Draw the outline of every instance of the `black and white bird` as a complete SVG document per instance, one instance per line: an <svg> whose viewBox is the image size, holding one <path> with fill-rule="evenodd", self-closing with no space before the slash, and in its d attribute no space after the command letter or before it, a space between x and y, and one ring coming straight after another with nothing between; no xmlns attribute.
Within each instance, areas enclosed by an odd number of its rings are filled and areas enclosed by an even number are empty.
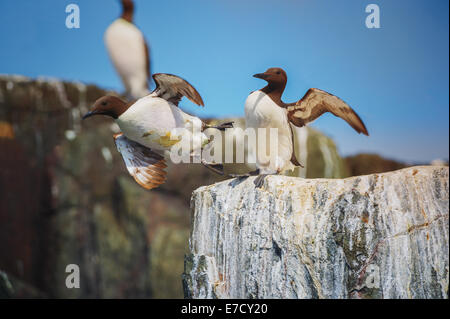
<svg viewBox="0 0 450 319"><path fill-rule="evenodd" d="M147 189L155 188L164 183L166 176L165 167L166 169L165 159L173 146L179 143L187 143L192 146L192 156L201 156L201 151L210 144L211 140L203 131L210 127L221 130L232 127L232 122L216 126L209 126L198 118L182 111L177 105L184 96L199 106L204 106L202 98L195 88L183 79L175 75L158 73L152 76L156 84L156 89L150 94L131 103L127 103L115 96L105 96L98 99L95 103L91 111L84 115L83 119L96 115L104 115L112 117L120 128L121 133L114 135L116 147L121 154L128 170L138 184ZM208 163L200 158L201 163L216 173L223 174L223 166L218 163ZM176 136L171 133L177 129L186 129L181 131L181 135ZM195 124L199 127L200 134L192 134Z"/></svg>
<svg viewBox="0 0 450 319"><path fill-rule="evenodd" d="M342 100L335 96L319 89L311 88L299 101L292 103L285 103L281 100L287 81L286 72L280 68L269 68L266 72L254 75L254 77L267 81L267 86L250 94L245 103L246 128L277 128L278 143L276 156L264 155L258 157L255 147L251 151L255 155L257 170L248 175L260 175L255 181L256 186L261 186L265 176L271 174L279 174L301 165L297 160L295 155L292 125L302 127L328 112L343 119L359 133L369 134L363 122L353 109Z"/></svg>
<svg viewBox="0 0 450 319"><path fill-rule="evenodd" d="M116 70L120 76L126 91L126 95L131 99L137 99L150 94L149 87L151 78L150 61L150 55L148 45L141 31L133 24L134 4L132 0L121 0L122 8L122 15L109 26L105 32L104 37L104 41L111 60Z"/></svg>

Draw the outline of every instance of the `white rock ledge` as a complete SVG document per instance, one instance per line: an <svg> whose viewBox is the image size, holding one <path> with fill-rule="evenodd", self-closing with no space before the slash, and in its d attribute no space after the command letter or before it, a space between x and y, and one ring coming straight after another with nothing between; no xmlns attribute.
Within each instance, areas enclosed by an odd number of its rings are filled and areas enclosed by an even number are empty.
<svg viewBox="0 0 450 319"><path fill-rule="evenodd" d="M192 213L192 231L190 239L190 253L186 257L183 281L186 298L448 298L449 268L449 167L422 166L409 168L393 172L341 179L307 179L279 176L268 176L262 189L256 189L253 184L254 178L240 181L235 179L200 188L193 193L191 205Z"/></svg>

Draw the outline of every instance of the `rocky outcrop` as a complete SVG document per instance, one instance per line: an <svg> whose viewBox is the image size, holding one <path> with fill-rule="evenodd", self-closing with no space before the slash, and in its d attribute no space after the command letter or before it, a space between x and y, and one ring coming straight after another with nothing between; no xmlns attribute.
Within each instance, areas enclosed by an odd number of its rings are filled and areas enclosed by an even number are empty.
<svg viewBox="0 0 450 319"><path fill-rule="evenodd" d="M394 172L341 179L306 179L269 175L261 189L255 189L252 177L245 180L235 179L200 188L193 193L191 204L192 231L190 238L190 252L185 259L184 288L186 297L195 298L448 298L449 268L449 167L424 166L408 168Z"/></svg>
<svg viewBox="0 0 450 319"><path fill-rule="evenodd" d="M38 290L34 287L12 276L10 276L6 273L0 270L0 299L19 298L27 298L40 299L49 297L42 292Z"/></svg>
<svg viewBox="0 0 450 319"><path fill-rule="evenodd" d="M138 186L128 175L119 154L115 150L112 135L116 129L109 119L99 118L84 122L80 118L97 98L109 92L92 85L63 82L52 79L31 79L19 76L0 76L0 245L0 268L8 274L10 285L4 279L5 295L15 297L43 296L61 298L119 298L182 297L182 286L180 280L189 232L189 198L191 192L188 188L175 192L175 185L168 183L158 191L148 192ZM68 289L65 285L67 264L77 264L80 268L80 289ZM168 178L180 182L190 180L200 167L192 168L188 174L176 167ZM216 182L215 176L207 171L196 181L190 181L189 187L195 188L205 183Z"/></svg>
<svg viewBox="0 0 450 319"><path fill-rule="evenodd" d="M6 273L0 271L0 299L10 298L12 297L14 293L12 285Z"/></svg>
<svg viewBox="0 0 450 319"><path fill-rule="evenodd" d="M15 297L35 296L31 289L21 289L20 286L35 287L39 294L50 297L115 298L135 297L174 298L183 296L180 275L183 271L183 260L189 236L189 202L193 189L223 180L200 165L169 165L167 182L161 187L150 192L141 189L128 175L113 142L112 135L117 129L110 119L100 117L81 122L81 117L97 98L109 92L96 86L47 78L32 79L21 76L5 75L0 77L0 268L8 274L14 289L8 292ZM307 169L300 176L316 177L321 176L342 177L342 162L331 139L318 132L310 130L301 137L303 151L308 146ZM67 289L65 285L66 264L76 264L80 266L81 289ZM228 171L241 172L248 168L241 167L227 167ZM232 119L241 127L245 124L242 119Z"/></svg>
<svg viewBox="0 0 450 319"><path fill-rule="evenodd" d="M415 166L393 160L384 158L379 155L375 154L369 154L363 153L352 156L349 156L344 158L349 175L350 176L355 176L387 172L405 168L409 166ZM448 166L443 163L439 166Z"/></svg>

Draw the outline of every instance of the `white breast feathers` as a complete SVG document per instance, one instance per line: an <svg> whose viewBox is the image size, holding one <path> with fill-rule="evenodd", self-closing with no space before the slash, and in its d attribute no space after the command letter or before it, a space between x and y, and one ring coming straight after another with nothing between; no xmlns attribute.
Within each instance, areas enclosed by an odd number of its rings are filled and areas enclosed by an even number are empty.
<svg viewBox="0 0 450 319"><path fill-rule="evenodd" d="M137 27L123 19L117 19L107 29L104 36L104 40L110 57L125 86L126 90L135 98L139 98L148 94L147 68L145 44L144 38L141 32Z"/></svg>
<svg viewBox="0 0 450 319"><path fill-rule="evenodd" d="M257 143L253 148L250 144L249 147L252 157L256 162L257 166L263 174L279 173L284 171L293 169L294 167L290 160L292 156L293 149L292 138L292 133L285 109L277 105L268 95L261 91L256 91L249 95L246 101L245 106L246 127L256 129ZM270 143L270 128L276 128L276 140ZM266 141L265 145L261 142L262 135L262 131L265 135ZM258 130L260 128L264 128L264 131ZM267 152L263 150L266 146Z"/></svg>

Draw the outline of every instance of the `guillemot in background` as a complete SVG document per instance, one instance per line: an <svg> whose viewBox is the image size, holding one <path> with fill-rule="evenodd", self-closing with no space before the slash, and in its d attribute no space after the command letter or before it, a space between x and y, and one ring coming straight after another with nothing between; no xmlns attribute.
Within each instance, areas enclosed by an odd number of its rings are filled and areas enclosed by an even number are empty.
<svg viewBox="0 0 450 319"><path fill-rule="evenodd" d="M133 23L134 4L132 0L121 0L122 8L122 15L111 24L104 33L104 40L107 50L115 68L120 76L125 87L127 95L133 99L137 99L149 94L149 82L151 78L149 48L142 33Z"/></svg>
<svg viewBox="0 0 450 319"><path fill-rule="evenodd" d="M261 187L265 176L272 174L278 174L302 165L296 160L294 146L292 124L298 127L302 127L318 118L324 113L329 112L343 119L359 133L362 133L368 136L369 134L363 122L353 109L343 101L337 97L324 91L314 88L309 89L305 95L299 101L286 104L281 99L283 93L287 82L287 76L285 71L280 68L269 68L265 73L255 74L254 77L267 81L269 83L263 89L253 92L249 95L245 103L245 112L246 126L254 129L263 128L278 128L278 153L275 160L270 161L270 155L263 159L256 158L257 170L246 175L260 175L254 182L259 187ZM256 154L255 149L253 149L254 154Z"/></svg>
<svg viewBox="0 0 450 319"><path fill-rule="evenodd" d="M116 147L121 154L128 170L138 184L147 189L154 189L165 182L166 174L164 170L166 166L164 158L173 145L184 141L194 145L192 152L196 156L201 156L201 150L211 142L203 132L206 128L215 128L220 130L233 127L231 122L216 126L209 126L198 118L184 112L177 106L183 95L199 106L204 106L202 98L195 88L183 79L174 75L161 73L152 75L157 88L149 95L142 98L133 103L126 103L116 96L105 96L98 99L95 103L91 111L84 115L83 119L96 115L106 115L114 118L122 132L114 135ZM207 163L202 158L201 163L216 173L223 174L223 165L214 163ZM186 133L180 137L171 136L173 130L178 128L187 128ZM197 122L201 127L201 134L191 135L193 125ZM196 144L199 149L195 149Z"/></svg>

